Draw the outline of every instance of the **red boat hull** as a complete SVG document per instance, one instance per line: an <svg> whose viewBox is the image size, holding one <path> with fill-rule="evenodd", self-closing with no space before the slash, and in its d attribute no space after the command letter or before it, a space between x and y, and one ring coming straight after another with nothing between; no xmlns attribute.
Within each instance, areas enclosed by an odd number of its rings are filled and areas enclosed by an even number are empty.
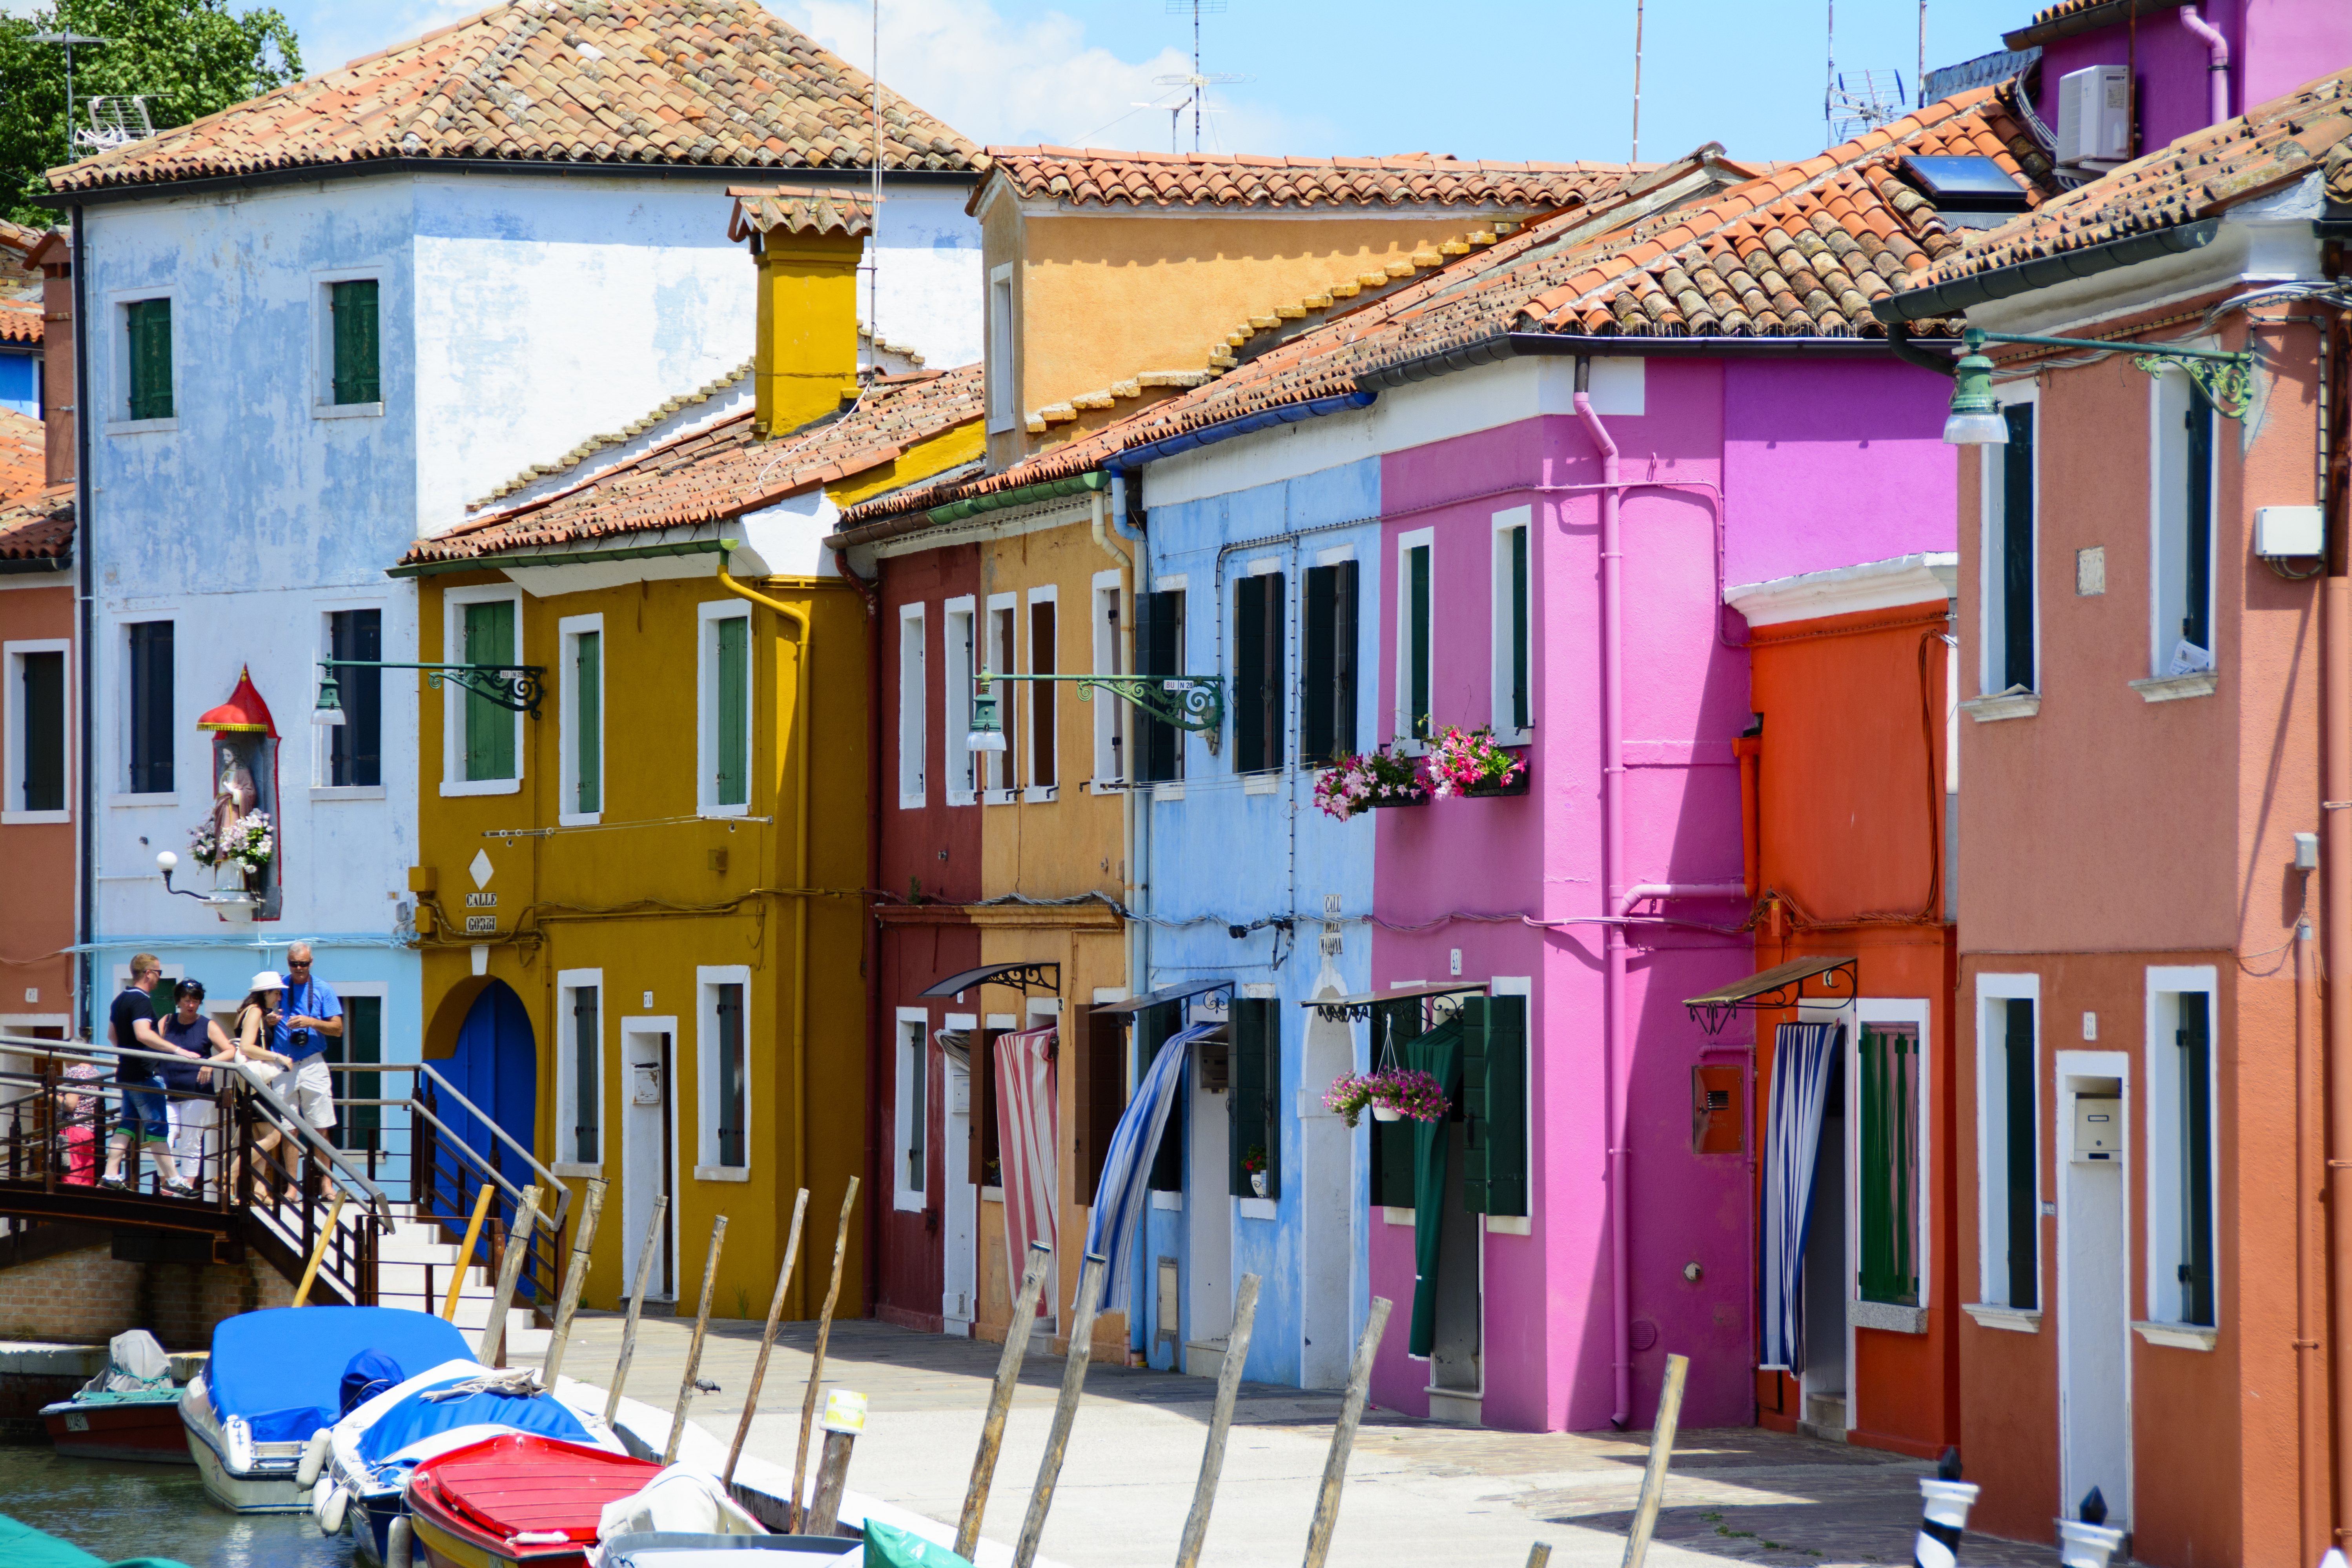
<svg viewBox="0 0 2352 1568"><path fill-rule="evenodd" d="M72 1458L181 1464L193 1464L177 1402L158 1400L84 1405L68 1402L46 1406L41 1413L45 1426L57 1453Z"/></svg>
<svg viewBox="0 0 2352 1568"><path fill-rule="evenodd" d="M509 1433L450 1452L420 1467L408 1481L407 1495L417 1552L430 1568L585 1568L585 1549L593 1544L604 1504L632 1495L660 1473L662 1466L532 1435Z"/></svg>

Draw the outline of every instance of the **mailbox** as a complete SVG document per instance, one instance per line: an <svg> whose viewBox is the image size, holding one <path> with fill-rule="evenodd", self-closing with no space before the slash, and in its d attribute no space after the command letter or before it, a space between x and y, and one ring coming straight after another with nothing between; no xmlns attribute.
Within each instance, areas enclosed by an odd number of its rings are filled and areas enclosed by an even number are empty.
<svg viewBox="0 0 2352 1568"><path fill-rule="evenodd" d="M658 1061L631 1064L632 1104L643 1106L659 1106L665 1103L662 1066Z"/></svg>
<svg viewBox="0 0 2352 1568"><path fill-rule="evenodd" d="M2074 1136L2072 1159L2078 1163L2120 1163L2123 1151L2123 1101L2121 1097L2078 1095L2074 1100Z"/></svg>
<svg viewBox="0 0 2352 1568"><path fill-rule="evenodd" d="M1702 1066L1692 1068L1693 1150L1698 1153L1739 1153L1745 1150L1744 1069L1737 1066Z"/></svg>

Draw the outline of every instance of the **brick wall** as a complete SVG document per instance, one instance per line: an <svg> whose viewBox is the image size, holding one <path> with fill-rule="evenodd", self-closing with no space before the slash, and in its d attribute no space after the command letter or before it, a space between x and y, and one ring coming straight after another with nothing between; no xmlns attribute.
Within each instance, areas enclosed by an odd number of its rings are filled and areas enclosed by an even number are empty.
<svg viewBox="0 0 2352 1568"><path fill-rule="evenodd" d="M0 1271L0 1339L95 1342L132 1328L145 1328L169 1350L208 1349L212 1328L222 1319L256 1309L290 1305L293 1289L251 1250L243 1265L125 1262L115 1259L104 1246L54 1256Z"/></svg>

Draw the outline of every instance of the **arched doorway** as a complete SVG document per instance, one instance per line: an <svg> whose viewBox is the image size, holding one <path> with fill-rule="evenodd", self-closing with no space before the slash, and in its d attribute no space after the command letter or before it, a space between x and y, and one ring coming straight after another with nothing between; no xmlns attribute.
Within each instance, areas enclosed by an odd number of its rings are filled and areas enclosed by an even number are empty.
<svg viewBox="0 0 2352 1568"><path fill-rule="evenodd" d="M534 1149L538 1061L534 1033L522 1002L508 985L493 978L474 999L459 1028L454 1052L435 1067L448 1084L523 1149ZM446 1098L434 1109L457 1140L494 1165L506 1182L520 1190L533 1179L529 1163L463 1106ZM436 1160L436 1208L467 1215L478 1186L478 1168L455 1152ZM512 1223L513 1202L502 1196L496 1208L503 1220Z"/></svg>

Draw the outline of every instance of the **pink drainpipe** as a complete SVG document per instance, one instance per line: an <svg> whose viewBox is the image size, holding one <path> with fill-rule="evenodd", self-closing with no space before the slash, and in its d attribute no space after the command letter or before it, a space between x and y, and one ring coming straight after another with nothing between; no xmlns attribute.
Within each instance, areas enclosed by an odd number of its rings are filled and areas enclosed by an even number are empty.
<svg viewBox="0 0 2352 1568"><path fill-rule="evenodd" d="M2184 5L2177 14L2183 26L2206 43L2209 52L2209 67L2211 87L2210 123L2219 124L2230 120L2228 71L2230 64L2230 52L2226 37L2204 19L2195 5Z"/></svg>
<svg viewBox="0 0 2352 1568"><path fill-rule="evenodd" d="M1622 705L1622 628L1621 517L1620 451L1589 399L1589 359L1578 357L1573 407L1601 458L1602 478L1598 488L1601 510L1603 817L1604 823L1602 878L1612 915L1622 921L1634 904L1656 899L1745 898L1745 883L1625 885ZM1632 1419L1628 1152L1624 1144L1621 1062L1629 1057L1624 926L1614 920L1605 927L1603 1078L1612 1278L1612 1425L1622 1430Z"/></svg>

